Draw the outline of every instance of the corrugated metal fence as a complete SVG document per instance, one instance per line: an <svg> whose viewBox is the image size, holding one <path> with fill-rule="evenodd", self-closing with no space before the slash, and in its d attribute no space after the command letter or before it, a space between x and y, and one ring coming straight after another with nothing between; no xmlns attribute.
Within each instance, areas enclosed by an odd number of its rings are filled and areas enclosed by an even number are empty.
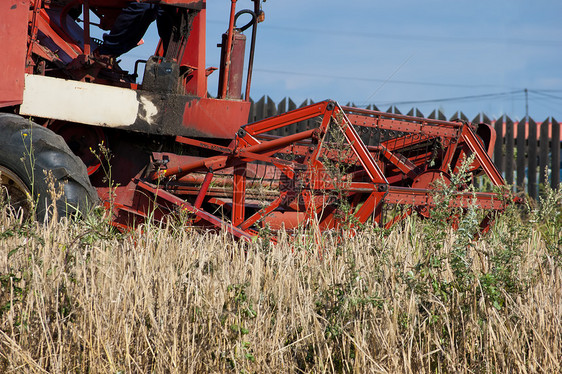
<svg viewBox="0 0 562 374"><path fill-rule="evenodd" d="M508 184L513 185L516 191L526 191L528 195L536 199L539 193L540 186L549 183L554 188L558 188L561 182L561 174L562 164L560 159L561 143L560 125L553 117L541 122L537 122L531 118L518 122L511 120L507 115L493 121L483 113L471 120L460 111L447 118L440 110L434 110L426 118L445 120L461 119L467 121L478 123L487 123L493 126L496 130L497 137L493 159L498 169L504 176ZM291 98L286 98L277 103L265 96L252 104L249 117L249 122L253 122L311 104L312 100L306 100L298 106ZM276 135L282 136L305 130L314 126L313 120L309 120L280 129ZM425 117L418 109L414 108L404 114L420 117ZM403 114L394 106L385 111L390 113ZM368 109L379 110L376 106L372 105Z"/></svg>

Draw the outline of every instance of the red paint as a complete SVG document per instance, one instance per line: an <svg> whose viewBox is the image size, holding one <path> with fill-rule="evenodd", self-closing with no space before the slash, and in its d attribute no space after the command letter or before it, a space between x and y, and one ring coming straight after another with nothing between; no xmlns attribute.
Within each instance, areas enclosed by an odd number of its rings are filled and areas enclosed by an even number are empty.
<svg viewBox="0 0 562 374"><path fill-rule="evenodd" d="M247 123L247 119L249 115L250 103L243 101L238 101L222 100L207 98L199 98L188 102L185 108L183 118L183 125L191 129L200 136L219 138L231 138L243 124Z"/></svg>
<svg viewBox="0 0 562 374"><path fill-rule="evenodd" d="M29 0L2 0L0 3L0 50L3 51L0 55L0 64L1 68L0 79L0 107L21 104L23 97L26 51L27 49L27 32L29 12Z"/></svg>
<svg viewBox="0 0 562 374"><path fill-rule="evenodd" d="M202 98L207 98L206 55L206 10L204 9L198 13L193 22L191 31L181 61L181 65L194 69L185 83L186 93Z"/></svg>

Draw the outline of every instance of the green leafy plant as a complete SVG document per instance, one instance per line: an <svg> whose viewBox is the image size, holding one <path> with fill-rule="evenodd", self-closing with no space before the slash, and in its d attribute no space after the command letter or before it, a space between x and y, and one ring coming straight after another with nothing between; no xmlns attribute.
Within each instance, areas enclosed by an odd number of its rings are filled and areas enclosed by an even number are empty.
<svg viewBox="0 0 562 374"><path fill-rule="evenodd" d="M558 264L558 266L562 265L562 188L554 189L547 183L543 188L542 193L539 200L538 209L534 210L531 219L537 223L537 227L546 245L549 257Z"/></svg>

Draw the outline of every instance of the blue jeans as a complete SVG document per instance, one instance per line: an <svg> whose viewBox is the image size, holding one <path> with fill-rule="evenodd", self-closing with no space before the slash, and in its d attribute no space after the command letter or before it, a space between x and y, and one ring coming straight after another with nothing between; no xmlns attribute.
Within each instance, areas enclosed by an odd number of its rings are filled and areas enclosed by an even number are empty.
<svg viewBox="0 0 562 374"><path fill-rule="evenodd" d="M166 48L171 35L171 16L169 10L154 4L131 2L121 12L117 18L109 33L103 34L103 44L98 48L98 52L103 55L119 56L129 51L136 46L143 37L152 22L157 20L159 34L164 42Z"/></svg>

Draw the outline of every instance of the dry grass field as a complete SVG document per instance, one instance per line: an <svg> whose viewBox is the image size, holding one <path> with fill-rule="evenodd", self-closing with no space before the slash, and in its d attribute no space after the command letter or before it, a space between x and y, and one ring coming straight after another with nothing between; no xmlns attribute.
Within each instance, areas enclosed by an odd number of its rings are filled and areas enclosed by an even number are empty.
<svg viewBox="0 0 562 374"><path fill-rule="evenodd" d="M471 241L477 226L477 211L466 213L457 232L439 217L423 221L413 218L389 231L367 228L360 229L355 236L341 239L335 235L304 232L292 240L282 235L277 245L259 240L253 243L236 242L226 234L206 234L177 225L163 227L147 226L127 235L112 231L99 213L79 222L23 223L12 217L5 205L0 212L0 372L5 373L286 373L356 372L361 373L562 373L562 194L549 191L540 210L509 209L484 239Z"/></svg>

